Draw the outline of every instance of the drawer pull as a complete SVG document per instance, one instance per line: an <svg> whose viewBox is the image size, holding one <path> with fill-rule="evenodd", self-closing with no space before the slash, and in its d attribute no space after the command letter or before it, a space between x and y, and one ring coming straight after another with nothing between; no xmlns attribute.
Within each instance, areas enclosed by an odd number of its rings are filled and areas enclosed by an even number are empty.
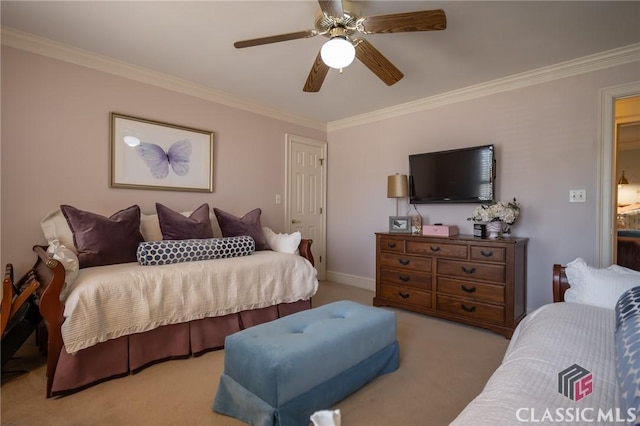
<svg viewBox="0 0 640 426"><path fill-rule="evenodd" d="M461 289L465 292L470 293L474 293L476 291L476 287L475 286L470 288L465 286L463 283L461 286Z"/></svg>
<svg viewBox="0 0 640 426"><path fill-rule="evenodd" d="M398 275L399 280L405 282L409 282L410 280L410 276L399 274L401 275Z"/></svg>
<svg viewBox="0 0 640 426"><path fill-rule="evenodd" d="M461 309L465 311L465 312L472 313L476 310L475 306L473 306L469 308L467 307L463 304L461 304Z"/></svg>
<svg viewBox="0 0 640 426"><path fill-rule="evenodd" d="M487 257L492 257L493 255L493 251L490 251L486 252L483 250L480 251L480 252L482 256Z"/></svg>
<svg viewBox="0 0 640 426"><path fill-rule="evenodd" d="M442 249L438 246L434 247L435 246L430 246L430 250L433 252L438 252Z"/></svg>
<svg viewBox="0 0 640 426"><path fill-rule="evenodd" d="M410 260L408 259L404 259L400 258L399 260L398 258L398 262L402 265L406 266L410 264Z"/></svg>
<svg viewBox="0 0 640 426"><path fill-rule="evenodd" d="M394 242L388 242L388 247L390 248L394 248L396 247L396 243Z"/></svg>
<svg viewBox="0 0 640 426"><path fill-rule="evenodd" d="M404 293L400 291L398 291L398 295L403 299L407 299L411 296L410 295L409 293Z"/></svg>
<svg viewBox="0 0 640 426"><path fill-rule="evenodd" d="M461 269L464 273L469 274L474 274L476 272L476 268L474 267L468 269L463 266L461 266Z"/></svg>

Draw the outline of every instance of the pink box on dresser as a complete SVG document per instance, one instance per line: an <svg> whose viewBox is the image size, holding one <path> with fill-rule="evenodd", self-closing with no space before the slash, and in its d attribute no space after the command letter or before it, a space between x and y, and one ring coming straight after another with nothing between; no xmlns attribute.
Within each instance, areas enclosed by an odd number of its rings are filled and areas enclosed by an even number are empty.
<svg viewBox="0 0 640 426"><path fill-rule="evenodd" d="M422 230L422 235L429 236L441 236L445 237L458 235L458 226L440 225L423 225Z"/></svg>

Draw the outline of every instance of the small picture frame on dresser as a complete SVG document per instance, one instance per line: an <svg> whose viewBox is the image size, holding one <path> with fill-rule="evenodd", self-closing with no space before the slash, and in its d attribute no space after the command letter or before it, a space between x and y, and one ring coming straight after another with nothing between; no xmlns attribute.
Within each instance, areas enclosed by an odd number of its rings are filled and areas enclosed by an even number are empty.
<svg viewBox="0 0 640 426"><path fill-rule="evenodd" d="M485 239L487 237L486 226L485 224L480 224L476 223L475 225L474 223L474 234L473 232L474 237L479 238Z"/></svg>
<svg viewBox="0 0 640 426"><path fill-rule="evenodd" d="M408 216L389 216L389 233L412 233L411 224L411 218Z"/></svg>

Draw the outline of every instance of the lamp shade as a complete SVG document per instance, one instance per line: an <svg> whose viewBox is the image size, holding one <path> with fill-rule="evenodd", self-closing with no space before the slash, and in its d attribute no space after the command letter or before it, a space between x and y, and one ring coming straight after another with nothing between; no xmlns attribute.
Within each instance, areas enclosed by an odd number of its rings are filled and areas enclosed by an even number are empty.
<svg viewBox="0 0 640 426"><path fill-rule="evenodd" d="M618 182L618 185L625 185L629 184L628 180L626 179L624 170L623 169L622 174Z"/></svg>
<svg viewBox="0 0 640 426"><path fill-rule="evenodd" d="M407 175L394 174L396 175L388 176L387 195L388 198L399 198L408 197L408 180Z"/></svg>
<svg viewBox="0 0 640 426"><path fill-rule="evenodd" d="M332 68L339 69L349 66L353 61L355 57L355 48L349 39L345 36L334 36L322 46L320 54L323 61L326 65Z"/></svg>

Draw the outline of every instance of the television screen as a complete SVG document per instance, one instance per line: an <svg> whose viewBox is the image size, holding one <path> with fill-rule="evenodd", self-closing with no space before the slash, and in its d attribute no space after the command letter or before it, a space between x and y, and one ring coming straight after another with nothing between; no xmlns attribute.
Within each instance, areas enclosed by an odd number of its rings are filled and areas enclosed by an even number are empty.
<svg viewBox="0 0 640 426"><path fill-rule="evenodd" d="M493 144L475 147L436 152L409 155L409 170L410 200L412 204L443 203L487 203L493 201L494 197L495 163Z"/></svg>

